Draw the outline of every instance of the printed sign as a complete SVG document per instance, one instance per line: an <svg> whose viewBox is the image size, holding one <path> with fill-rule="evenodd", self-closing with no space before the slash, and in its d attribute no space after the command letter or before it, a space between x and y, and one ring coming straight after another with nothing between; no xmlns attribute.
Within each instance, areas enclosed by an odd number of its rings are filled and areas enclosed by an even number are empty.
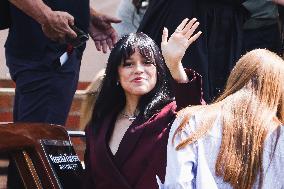
<svg viewBox="0 0 284 189"><path fill-rule="evenodd" d="M66 189L71 188L80 188L81 182L81 177L83 173L83 169L80 161L70 141L54 140L40 140L40 142L44 150L46 156L52 168L54 173L57 177L60 183L61 187L62 188Z"/></svg>

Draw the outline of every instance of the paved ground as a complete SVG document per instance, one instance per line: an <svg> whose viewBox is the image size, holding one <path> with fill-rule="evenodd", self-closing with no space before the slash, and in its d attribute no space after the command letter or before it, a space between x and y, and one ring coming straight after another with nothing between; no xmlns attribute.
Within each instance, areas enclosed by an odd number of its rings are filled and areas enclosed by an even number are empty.
<svg viewBox="0 0 284 189"><path fill-rule="evenodd" d="M100 69L104 67L107 60L108 55L105 55L100 52L96 51L95 47L92 40L89 40L87 44L87 48L85 52L83 57L80 75L80 81L91 81L93 77ZM91 0L91 3L96 10L104 12L106 14L113 15L114 17L116 9L120 0ZM5 61L4 50L3 46L6 39L7 34L7 30L3 30L1 31L0 32L0 79L8 79L10 78L7 67L6 68Z"/></svg>

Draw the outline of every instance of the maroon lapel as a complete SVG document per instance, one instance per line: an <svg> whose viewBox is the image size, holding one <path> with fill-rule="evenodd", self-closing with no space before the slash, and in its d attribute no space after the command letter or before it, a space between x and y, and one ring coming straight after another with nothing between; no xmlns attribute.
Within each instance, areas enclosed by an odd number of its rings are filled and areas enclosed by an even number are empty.
<svg viewBox="0 0 284 189"><path fill-rule="evenodd" d="M119 169L114 161L114 159L110 153L109 150L107 138L107 134L109 129L112 129L113 125L115 122L116 117L116 113L113 113L106 117L101 126L100 133L99 135L95 135L97 136L96 149L97 165L101 171L103 171L107 174L108 174L110 179L115 183L116 181L117 186L123 186L122 188L128 189L132 188L125 178L121 173Z"/></svg>
<svg viewBox="0 0 284 189"><path fill-rule="evenodd" d="M169 114L170 110L172 113L172 109L173 103L170 103L165 107L158 113L154 115L149 119L148 120L143 122L142 119L141 115L137 117L138 118L134 121L125 134L121 142L118 150L115 156L115 160L116 164L119 168L121 168L135 149L137 145L137 144L144 132L146 127L150 127L151 126L151 129L160 129L157 127L164 127L164 124L168 124L169 122L170 121L166 121L161 125L162 120L165 119L167 120L172 118L170 118L173 113ZM170 116L165 117L163 116L168 115Z"/></svg>
<svg viewBox="0 0 284 189"><path fill-rule="evenodd" d="M129 127L124 136L120 144L117 152L115 155L115 161L117 166L120 167L121 167L128 158L131 153L134 149L142 134L145 128L145 124L146 126L149 121L143 123L141 115L140 114Z"/></svg>

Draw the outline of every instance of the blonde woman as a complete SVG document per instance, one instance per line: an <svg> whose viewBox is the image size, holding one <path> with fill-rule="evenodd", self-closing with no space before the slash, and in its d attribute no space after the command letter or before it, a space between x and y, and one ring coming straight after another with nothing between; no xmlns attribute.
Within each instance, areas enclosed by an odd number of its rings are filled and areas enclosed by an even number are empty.
<svg viewBox="0 0 284 189"><path fill-rule="evenodd" d="M160 184L160 188L171 188L178 189L185 188L189 189L194 188L244 189L259 188L271 188L276 189L284 188L284 170L282 166L284 165L284 135L283 120L284 112L283 108L284 86L284 61L277 55L267 50L259 49L248 53L240 59L230 74L224 93L212 105L190 107L185 109L180 112L178 117L174 122L170 132L167 150L167 164L165 181L164 185Z"/></svg>

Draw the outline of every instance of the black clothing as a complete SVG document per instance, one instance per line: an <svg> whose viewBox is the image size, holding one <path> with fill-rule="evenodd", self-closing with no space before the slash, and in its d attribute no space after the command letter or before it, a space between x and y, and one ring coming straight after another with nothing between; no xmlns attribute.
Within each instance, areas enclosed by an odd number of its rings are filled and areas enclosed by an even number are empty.
<svg viewBox="0 0 284 189"><path fill-rule="evenodd" d="M151 0L149 6L138 30L145 33L155 40L157 44L160 44L163 27L167 27L171 35L184 18L197 18L200 23L199 28L203 33L199 39L190 46L184 57L183 62L184 66L195 70L202 75L204 96L205 99L208 103L222 91L228 76L236 61L240 58L242 46L242 25L246 16L245 9L240 5L243 2L226 0L222 1L202 0L158 0L160 1Z"/></svg>
<svg viewBox="0 0 284 189"><path fill-rule="evenodd" d="M276 53L280 56L282 51L280 33L278 23L267 26L261 27L262 28L244 30L243 50L243 54L251 50L259 48L264 48Z"/></svg>

